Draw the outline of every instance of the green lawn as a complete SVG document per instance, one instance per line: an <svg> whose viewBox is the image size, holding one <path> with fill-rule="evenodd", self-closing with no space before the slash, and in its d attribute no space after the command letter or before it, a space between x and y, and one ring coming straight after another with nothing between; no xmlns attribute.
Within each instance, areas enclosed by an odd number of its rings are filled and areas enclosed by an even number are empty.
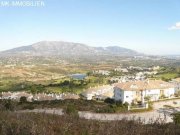
<svg viewBox="0 0 180 135"><path fill-rule="evenodd" d="M30 91L34 93L39 92L37 93L42 92L62 93L69 92L79 94L84 90L89 89L87 88L98 86L107 84L108 80L108 78L100 77L90 76L83 80L74 80L67 77L61 79L45 81L36 82L22 81L18 80L20 79L9 78L5 78L0 80L0 91Z"/></svg>
<svg viewBox="0 0 180 135"><path fill-rule="evenodd" d="M179 76L178 75L177 73L164 73L162 74L156 75L155 78L158 79L163 79L161 78L168 79L173 79Z"/></svg>

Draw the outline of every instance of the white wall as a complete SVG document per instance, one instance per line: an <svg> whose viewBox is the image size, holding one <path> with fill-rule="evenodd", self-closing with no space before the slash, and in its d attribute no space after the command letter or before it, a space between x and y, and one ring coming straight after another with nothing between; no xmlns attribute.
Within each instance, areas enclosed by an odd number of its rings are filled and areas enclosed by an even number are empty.
<svg viewBox="0 0 180 135"><path fill-rule="evenodd" d="M132 91L122 90L116 87L114 89L114 98L116 101L120 100L124 103L125 102L132 103L133 99L134 100L136 93L136 91ZM151 101L155 101L159 100L161 92L160 94L161 89L160 91L160 89L154 89L150 90L147 90L143 91L143 97L149 96L151 97ZM164 90L164 95L167 97L169 97L173 95L174 95L175 91L175 88L167 88L169 89L164 89L163 92Z"/></svg>
<svg viewBox="0 0 180 135"><path fill-rule="evenodd" d="M167 97L172 97L170 96L174 95L175 91L175 88L168 88L170 89L165 89L164 91L164 95Z"/></svg>
<svg viewBox="0 0 180 135"><path fill-rule="evenodd" d="M160 91L162 90L158 89L153 89L151 90L147 90L143 92L143 96L145 97L146 96L150 96L152 101L160 100L159 99L161 95L161 92ZM166 97L170 97L170 96L174 95L175 91L175 88L169 88L167 89L163 89L163 92Z"/></svg>
<svg viewBox="0 0 180 135"><path fill-rule="evenodd" d="M130 105L134 99L134 95L133 97L134 93L134 91L124 91L124 99L123 104L124 102L128 102Z"/></svg>
<svg viewBox="0 0 180 135"><path fill-rule="evenodd" d="M159 100L160 96L160 89L153 89L151 90L147 90L143 91L143 95L144 97L148 96L151 97L151 101L155 101Z"/></svg>
<svg viewBox="0 0 180 135"><path fill-rule="evenodd" d="M116 87L114 89L114 99L117 101L121 100L123 103L128 102L130 105L132 103L133 99L134 91L128 91L124 90L126 91L120 89Z"/></svg>

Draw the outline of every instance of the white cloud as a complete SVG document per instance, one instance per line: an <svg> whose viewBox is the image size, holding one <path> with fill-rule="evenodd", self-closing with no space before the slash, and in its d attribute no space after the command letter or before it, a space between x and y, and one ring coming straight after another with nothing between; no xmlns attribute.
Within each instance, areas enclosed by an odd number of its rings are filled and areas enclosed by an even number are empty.
<svg viewBox="0 0 180 135"><path fill-rule="evenodd" d="M180 30L180 22L177 22L177 23L169 28L169 30Z"/></svg>

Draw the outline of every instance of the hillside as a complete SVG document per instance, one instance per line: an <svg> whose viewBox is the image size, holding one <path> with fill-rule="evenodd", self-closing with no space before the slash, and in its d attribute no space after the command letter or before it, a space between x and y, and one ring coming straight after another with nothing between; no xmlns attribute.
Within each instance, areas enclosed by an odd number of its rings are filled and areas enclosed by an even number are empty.
<svg viewBox="0 0 180 135"><path fill-rule="evenodd" d="M40 56L61 56L66 57L73 56L77 57L86 56L108 56L106 55L113 56L133 56L140 55L139 53L133 50L120 47L116 46L102 47L92 47L84 44L78 43L67 42L57 41L42 41L28 46L24 46L8 50L1 52L0 55L7 56L11 56L18 55L23 56L21 55Z"/></svg>

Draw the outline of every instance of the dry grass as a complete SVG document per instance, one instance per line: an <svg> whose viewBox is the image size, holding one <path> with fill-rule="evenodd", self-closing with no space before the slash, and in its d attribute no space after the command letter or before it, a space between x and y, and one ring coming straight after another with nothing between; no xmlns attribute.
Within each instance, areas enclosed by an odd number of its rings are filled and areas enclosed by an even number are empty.
<svg viewBox="0 0 180 135"><path fill-rule="evenodd" d="M0 134L3 135L176 135L180 134L180 127L174 124L161 124L157 122L149 125L143 125L141 122L137 121L128 121L124 120L120 121L104 122L89 120L81 119L76 116L77 117L67 115L63 116L50 115L44 114L23 113L1 112L0 113Z"/></svg>

